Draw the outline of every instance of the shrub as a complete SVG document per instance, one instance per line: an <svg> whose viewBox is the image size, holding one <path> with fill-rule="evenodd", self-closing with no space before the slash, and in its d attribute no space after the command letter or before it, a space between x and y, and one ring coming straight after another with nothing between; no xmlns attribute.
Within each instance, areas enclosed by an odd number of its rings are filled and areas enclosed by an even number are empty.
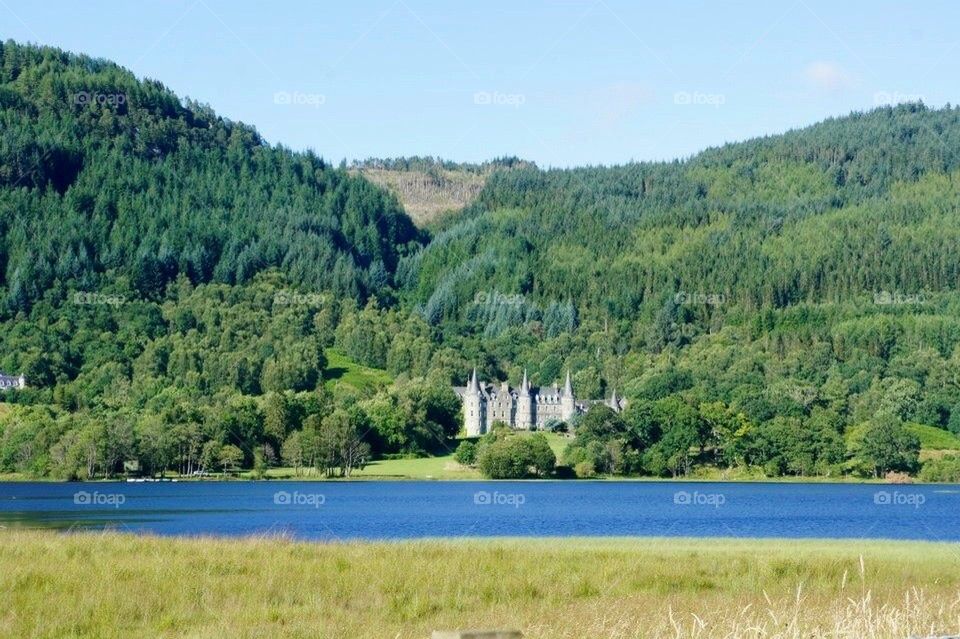
<svg viewBox="0 0 960 639"><path fill-rule="evenodd" d="M476 464L477 458L477 447L472 441L464 440L459 445L454 454L455 459L459 464L467 466L472 466Z"/></svg>
<svg viewBox="0 0 960 639"><path fill-rule="evenodd" d="M568 425L564 422L555 418L550 418L546 423L544 429L549 432L554 433L564 433L568 432Z"/></svg>
<svg viewBox="0 0 960 639"><path fill-rule="evenodd" d="M544 435L537 434L531 436L513 435L499 438L489 443L484 442L481 450L478 455L478 465L484 475L492 479L518 479L533 476L545 476L552 472L556 463L556 458Z"/></svg>
<svg viewBox="0 0 960 639"><path fill-rule="evenodd" d="M578 478L591 478L596 475L596 471L592 462L590 461L583 461L576 464L574 470L575 473Z"/></svg>
<svg viewBox="0 0 960 639"><path fill-rule="evenodd" d="M541 434L535 434L531 436L524 438L527 449L528 458L534 473L538 476L546 476L553 472L556 465L556 457L545 436Z"/></svg>
<svg viewBox="0 0 960 639"><path fill-rule="evenodd" d="M960 456L945 456L938 459L932 459L924 463L920 472L919 477L921 481L927 482L960 483Z"/></svg>

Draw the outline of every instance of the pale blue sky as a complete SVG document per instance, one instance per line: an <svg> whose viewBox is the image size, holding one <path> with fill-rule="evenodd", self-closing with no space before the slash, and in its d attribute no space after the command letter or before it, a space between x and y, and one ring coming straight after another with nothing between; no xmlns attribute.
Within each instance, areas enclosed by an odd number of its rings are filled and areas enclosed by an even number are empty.
<svg viewBox="0 0 960 639"><path fill-rule="evenodd" d="M337 3L228 0L139 0L135 2L0 0L0 37L48 44L113 60L142 76L158 79L178 93L209 104L225 117L253 124L270 141L297 149L312 148L329 160L428 154L466 162L513 154L550 167L683 157L706 147L809 124L829 116L917 97L932 105L960 102L960 2L851 1L709 2L694 0L644 2L612 0L515 0L511 1L375 0Z"/></svg>

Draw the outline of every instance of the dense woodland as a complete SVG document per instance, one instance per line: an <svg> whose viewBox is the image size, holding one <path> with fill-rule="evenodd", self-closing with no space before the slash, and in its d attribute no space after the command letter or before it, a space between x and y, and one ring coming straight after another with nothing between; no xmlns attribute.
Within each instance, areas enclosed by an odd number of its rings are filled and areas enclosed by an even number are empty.
<svg viewBox="0 0 960 639"><path fill-rule="evenodd" d="M960 109L904 105L838 118L790 133L712 149L684 161L545 171L515 159L485 167L485 184L471 205L418 230L394 196L344 167L265 143L255 131L102 60L8 42L0 50L0 372L26 375L29 388L4 392L0 406L0 473L80 479L132 473L206 473L287 466L298 472L344 477L374 458L448 453L492 476L690 475L875 477L896 471L935 480L959 480L960 385ZM601 407L555 430L569 432L569 448L557 461L543 439L497 430L477 442L458 443L459 403L449 385L462 383L474 365L485 379L519 380L525 368L535 384L552 384L570 369L578 396L597 399L616 389L630 404L620 415ZM330 352L385 373L381 385L339 383ZM382 171L456 167L436 160L415 158L376 165Z"/></svg>

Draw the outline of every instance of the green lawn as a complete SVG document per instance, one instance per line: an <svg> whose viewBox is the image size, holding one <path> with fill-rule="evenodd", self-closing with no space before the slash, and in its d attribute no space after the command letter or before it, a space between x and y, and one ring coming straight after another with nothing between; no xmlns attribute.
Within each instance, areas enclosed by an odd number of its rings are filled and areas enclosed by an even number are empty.
<svg viewBox="0 0 960 639"><path fill-rule="evenodd" d="M395 459L375 461L369 464L362 470L355 473L357 478L375 478L380 479L393 478L416 479L478 479L482 478L479 472L475 469L462 466L455 461L452 454L442 456L410 459Z"/></svg>
<svg viewBox="0 0 960 639"><path fill-rule="evenodd" d="M960 450L960 438L948 431L931 426L912 423L906 426L907 430L918 436L920 440L922 449L927 450Z"/></svg>
<svg viewBox="0 0 960 639"><path fill-rule="evenodd" d="M462 466L456 462L452 452L459 443L452 443L450 452L444 455L431 457L377 460L369 463L364 469L354 471L352 478L361 479L414 479L418 480L441 479L445 480L466 479L471 480L482 479L482 475L476 469ZM295 476L292 468L277 468L268 470L268 477L275 479L323 479L315 474ZM561 435L552 433L543 433L559 460L564 449L570 440Z"/></svg>
<svg viewBox="0 0 960 639"><path fill-rule="evenodd" d="M376 461L369 464L363 470L356 473L356 477L377 478L436 479L478 479L482 478L481 474L475 469L464 467L458 464L452 454L434 457L409 459L396 459ZM544 433L559 460L568 440L559 435L551 433Z"/></svg>
<svg viewBox="0 0 960 639"><path fill-rule="evenodd" d="M115 534L55 533L8 529L0 534L0 637L96 639L161 638L307 639L340 637L352 639L425 639L436 629L475 628L517 628L529 639L749 638L756 639L898 639L956 634L960 618L960 552L957 545L907 542L725 539L592 539L588 538L433 540L369 543L304 543L278 537L235 539L177 539Z"/></svg>
<svg viewBox="0 0 960 639"><path fill-rule="evenodd" d="M551 448L560 462L564 451L570 442L573 442L572 437L567 437L563 435L547 432L543 432L544 436L546 437Z"/></svg>
<svg viewBox="0 0 960 639"><path fill-rule="evenodd" d="M482 479L479 471L457 464L452 454L442 456L406 459L397 459L379 460L371 462L362 470L355 470L350 479L408 479L417 480L440 479ZM269 470L267 476L273 479L299 479L308 480L325 478L315 473L295 475L292 468L275 468Z"/></svg>
<svg viewBox="0 0 960 639"><path fill-rule="evenodd" d="M328 388L341 384L347 384L361 390L366 390L388 385L394 380L385 370L368 367L357 363L335 349L327 349L325 353L328 363L327 368L324 372L325 384Z"/></svg>

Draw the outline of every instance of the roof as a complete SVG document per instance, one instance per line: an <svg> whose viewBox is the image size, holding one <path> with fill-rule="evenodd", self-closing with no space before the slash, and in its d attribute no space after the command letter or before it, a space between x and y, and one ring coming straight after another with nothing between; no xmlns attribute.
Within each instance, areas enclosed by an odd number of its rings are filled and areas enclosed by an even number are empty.
<svg viewBox="0 0 960 639"><path fill-rule="evenodd" d="M538 387L530 386L529 390L531 397L541 396L546 397L562 397L562 391L555 385L551 387ZM479 391L483 397L488 399L499 396L503 393L502 385L482 383L478 383ZM458 395L462 397L470 390L470 386L454 386L453 389ZM513 397L519 397L520 389L511 386L507 386L506 392Z"/></svg>

